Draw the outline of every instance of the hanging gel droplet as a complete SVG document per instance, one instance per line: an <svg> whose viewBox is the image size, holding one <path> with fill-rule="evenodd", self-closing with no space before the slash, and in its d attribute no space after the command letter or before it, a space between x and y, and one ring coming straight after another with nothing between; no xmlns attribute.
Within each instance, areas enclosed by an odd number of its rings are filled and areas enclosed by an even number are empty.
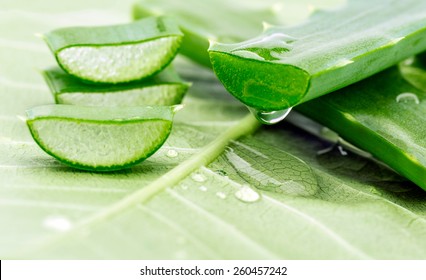
<svg viewBox="0 0 426 280"><path fill-rule="evenodd" d="M397 96L396 98L396 102L401 103L411 103L420 104L420 101L417 95L413 93L411 93L405 92L407 93L402 93Z"/></svg>
<svg viewBox="0 0 426 280"><path fill-rule="evenodd" d="M255 116L257 120L261 122L262 124L271 125L275 124L285 119L288 115L291 112L292 108L284 109L286 110L273 111L267 112L258 110L253 108L249 108L249 109L254 116Z"/></svg>

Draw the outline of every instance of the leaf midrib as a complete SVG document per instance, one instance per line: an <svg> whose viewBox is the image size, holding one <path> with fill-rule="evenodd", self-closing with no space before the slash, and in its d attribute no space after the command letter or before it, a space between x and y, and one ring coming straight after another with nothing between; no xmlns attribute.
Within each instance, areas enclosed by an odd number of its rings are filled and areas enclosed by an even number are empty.
<svg viewBox="0 0 426 280"><path fill-rule="evenodd" d="M48 238L34 246L25 250L18 252L15 257L33 255L37 255L38 252L43 251L58 244L64 240L80 231L84 230L102 222L109 220L137 204L146 202L169 187L175 185L182 180L201 167L210 163L220 155L231 141L252 133L260 127L260 123L250 114L248 114L238 122L208 144L197 153L159 178L148 185L138 190L98 212L79 223L73 228L65 233Z"/></svg>

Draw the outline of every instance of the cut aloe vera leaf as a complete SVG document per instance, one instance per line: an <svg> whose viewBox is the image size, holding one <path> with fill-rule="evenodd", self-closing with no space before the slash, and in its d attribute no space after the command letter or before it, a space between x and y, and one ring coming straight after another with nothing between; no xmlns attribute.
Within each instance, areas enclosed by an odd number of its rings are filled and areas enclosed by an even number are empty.
<svg viewBox="0 0 426 280"><path fill-rule="evenodd" d="M65 104L87 106L132 106L161 105L165 106L179 104L182 100L190 85L182 81L174 70L170 66L158 74L154 76L144 80L131 83L119 84L88 84L64 72L61 68L56 67L43 71L43 75L55 99L56 103L61 104Z"/></svg>
<svg viewBox="0 0 426 280"><path fill-rule="evenodd" d="M185 35L182 42L181 53L187 56L205 66L211 67L210 60L207 50L209 46L209 40L225 42L236 42L251 38L258 35L262 30L262 22L267 22L271 24L287 25L291 22L297 22L306 17L309 12L309 5L314 5L318 8L332 7L343 2L342 0L334 0L320 1L316 0L278 1L274 0L254 1L235 0L231 1L223 0L208 0L200 1L196 0L180 1L158 0L140 0L134 6L133 13L133 17L137 19L154 15L169 15L176 19L182 31Z"/></svg>
<svg viewBox="0 0 426 280"><path fill-rule="evenodd" d="M175 22L168 17L151 17L145 19L122 25L95 27L74 27L58 29L48 33L44 37L46 42L55 56L60 66L68 73L81 79L92 82L109 83L119 83L139 80L151 76L160 71L171 62L177 53L183 36Z"/></svg>
<svg viewBox="0 0 426 280"><path fill-rule="evenodd" d="M418 185L426 190L426 92L414 87L403 78L398 68L394 67L360 82L333 93L297 106L295 109L335 131L346 140L366 151ZM426 82L426 74L422 77Z"/></svg>
<svg viewBox="0 0 426 280"><path fill-rule="evenodd" d="M177 106L137 107L89 107L69 105L48 105L33 108L27 111L27 124L34 139L43 150L60 161L76 168L95 171L113 171L129 167L138 163L149 157L159 149L166 140L171 131L173 116Z"/></svg>
<svg viewBox="0 0 426 280"><path fill-rule="evenodd" d="M310 100L361 80L387 68L408 57L426 50L426 1L409 0L404 2L393 0L372 1L364 0L349 0L344 7L331 11L314 13L304 24L288 27L267 27L261 36L242 42L233 44L213 43L209 50L214 71L230 93L248 106L264 111L282 110Z"/></svg>

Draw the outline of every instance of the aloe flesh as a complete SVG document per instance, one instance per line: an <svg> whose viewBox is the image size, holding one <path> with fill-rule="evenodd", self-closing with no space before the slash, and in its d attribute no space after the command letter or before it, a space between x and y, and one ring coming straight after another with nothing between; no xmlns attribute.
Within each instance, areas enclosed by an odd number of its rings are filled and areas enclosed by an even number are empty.
<svg viewBox="0 0 426 280"><path fill-rule="evenodd" d="M398 172L415 183L426 191L426 125L426 118L424 112L426 112L426 92L415 87L404 79L396 66L360 82L330 94L297 106L296 109L307 116L338 132L340 136L381 160ZM426 75L422 78L426 81Z"/></svg>
<svg viewBox="0 0 426 280"><path fill-rule="evenodd" d="M171 62L177 53L182 39L182 34L175 22L167 17L149 17L132 23L110 26L88 27L72 27L57 29L45 34L44 38L60 66L68 73L88 82L99 83L122 83L146 78L159 72Z"/></svg>
<svg viewBox="0 0 426 280"><path fill-rule="evenodd" d="M56 103L63 104L101 106L105 105L110 106L125 106L160 105L173 105L181 102L190 84L183 81L171 66L154 76L144 80L131 83L119 84L90 84L83 82L79 79L66 73L60 67L53 67L43 71L43 75L55 99Z"/></svg>
<svg viewBox="0 0 426 280"><path fill-rule="evenodd" d="M168 137L171 131L175 107L171 106L141 107L91 107L68 105L46 105L33 108L27 111L27 124L34 140L46 153L54 157L63 163L79 169L94 171L114 171L130 167L141 162L153 154L161 147Z"/></svg>

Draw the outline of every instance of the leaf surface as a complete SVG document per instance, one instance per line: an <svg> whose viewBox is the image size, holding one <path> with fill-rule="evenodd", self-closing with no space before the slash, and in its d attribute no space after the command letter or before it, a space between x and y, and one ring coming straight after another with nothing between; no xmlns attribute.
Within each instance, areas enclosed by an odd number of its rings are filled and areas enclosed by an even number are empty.
<svg viewBox="0 0 426 280"><path fill-rule="evenodd" d="M404 80L398 69L394 67L359 83L318 99L299 106L298 110L338 132L342 137L369 152L426 190L426 144L425 140L426 132L424 125L425 120L424 116L426 92L419 90ZM422 79L426 82L426 75Z"/></svg>
<svg viewBox="0 0 426 280"><path fill-rule="evenodd" d="M177 122L167 143L149 160L131 169L109 174L82 172L64 166L42 152L31 139L24 123L15 116L36 105L53 103L53 99L41 76L33 69L42 69L54 63L46 48L34 38L27 38L25 34L52 29L62 23L63 2L51 17L31 10L32 17L27 17L29 7L14 6L15 11L2 11L8 16L0 17L2 25L18 21L26 24L22 32L0 29L0 164L0 254L1 258L166 259L258 259L266 258L311 259L426 259L426 195L422 190L386 168L350 153L344 157L336 150L318 156L318 153L329 145L286 123L272 127L263 127L250 135L257 125L247 114L247 110L226 92L211 72L181 60L177 68L184 79L194 83L184 102L187 106L176 115ZM95 2L99 5L96 13L99 20L107 22L121 17L126 11L114 10L113 0L110 8L104 1ZM79 4L81 8L67 13L69 21L94 20L83 16L87 2L72 0L71 6ZM257 201L249 203L240 200L236 195L244 186L261 195ZM50 12L56 7L53 1Z"/></svg>

